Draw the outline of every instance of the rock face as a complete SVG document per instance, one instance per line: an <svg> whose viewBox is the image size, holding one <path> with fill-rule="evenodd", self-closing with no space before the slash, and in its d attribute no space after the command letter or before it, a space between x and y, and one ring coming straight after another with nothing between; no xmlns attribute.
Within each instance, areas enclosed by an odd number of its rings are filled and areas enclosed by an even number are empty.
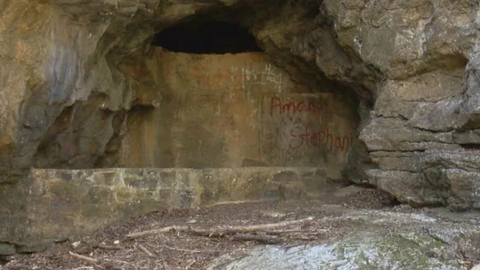
<svg viewBox="0 0 480 270"><path fill-rule="evenodd" d="M300 17L312 6L274 6L236 1L183 4L179 2L141 1L106 1L95 3L75 1L41 1L30 5L30 1L19 1L2 7L4 34L1 43L5 60L2 81L5 85L0 94L0 127L1 183L13 184L32 167L73 169L80 168L138 166L173 167L239 167L249 160L268 166L284 165L319 166L329 163L332 173L331 178L338 178L356 137L354 130L359 122L355 112L358 103L349 86L341 86L317 73L286 51L292 44L269 46L270 25L263 25L269 12L283 12L285 17L299 11L297 23L314 24L313 19ZM250 28L272 59L252 58L254 65L271 65L267 71L238 69L234 79L244 79L242 87L245 101L235 99L239 93L236 85L225 85L217 95L196 114L188 115L188 107L199 106L197 95L206 100L220 84L211 86L213 78L188 85L188 80L200 80L195 75L205 75L216 67L208 61L220 61L218 68L235 68L235 58L205 57L204 61L184 58L186 66L174 75L155 73L161 68L178 68L174 62L183 57L174 55L161 59L151 43L156 32L186 20L205 20L205 18L235 21ZM224 136L213 136L209 133L181 123L175 101L187 109L180 111L193 123L198 117L207 127L216 115L209 115L215 102L251 103L252 109L244 111L239 104L218 109L229 111L238 118L246 112L263 123L249 123L240 119L216 119L238 130ZM277 107L288 119L277 117L269 124L260 110L267 109L256 90L264 93L270 91L270 98L278 94ZM235 153L249 149L238 142L236 150L210 145L209 140L232 146L232 141L244 137L246 145L252 136L256 139L248 146L255 149L255 153ZM158 134L162 145L151 149L127 150L136 147L135 137L150 137L143 145L155 141L154 134ZM161 133L137 130L141 125L148 129L156 129L143 124L148 121L149 111L161 116L161 121L153 122ZM183 138L177 147L169 137L179 135L174 129L183 129L196 139ZM294 155L287 156L285 145L307 149ZM245 81L250 86L268 82L268 86L246 89ZM193 150L203 152L203 155L190 155L190 162L185 156ZM258 20L246 15L261 9ZM134 151L142 152L143 162L133 161L138 155ZM201 70L188 70L188 64L196 64ZM225 94L232 95L233 99L219 98ZM14 23L18 16L25 18L20 23ZM254 125L270 128L264 132ZM289 98L288 94L308 94ZM201 141L205 143L202 147L193 147ZM299 126L295 132L286 127ZM310 111L319 115L306 116ZM254 131L248 133L248 123ZM46 26L40 29L34 28L41 24ZM283 55L275 56L280 49ZM280 33L285 36L291 33Z"/></svg>
<svg viewBox="0 0 480 270"><path fill-rule="evenodd" d="M338 110L348 112L337 128L342 131L342 141L352 127L358 124L356 140L350 147L348 165L344 167L346 157L333 163L337 172L343 167L345 176L358 183L369 183L389 192L402 202L418 205L449 205L456 208L479 208L480 164L478 160L480 137L479 87L480 49L478 37L480 20L478 0L418 0L372 1L366 0L297 0L293 1L211 0L198 1L122 0L87 1L75 0L6 1L0 1L0 176L0 194L6 196L18 188L19 179L26 176L31 167L68 169L125 166L125 141L131 140L137 124L132 124L132 119L148 110L165 109L162 105L169 97L160 85L166 81L152 74L148 61L156 53L151 43L156 33L179 23L215 20L233 22L249 29L267 58L296 85L301 85L311 95L324 94L341 98ZM266 166L263 158L248 158L251 164ZM0 208L0 217L12 216L8 209ZM162 149L162 155L172 157L174 149ZM331 165L326 154L318 165ZM276 157L278 148L274 145L268 153ZM315 149L308 158L323 153ZM357 110L358 120L350 115Z"/></svg>
<svg viewBox="0 0 480 270"><path fill-rule="evenodd" d="M347 155L354 144L357 118L354 106L338 93L312 93L308 87L290 80L288 73L276 67L261 53L220 54L202 55L182 53L174 53L156 49L152 57L147 60L147 65L158 84L157 92L162 98L155 107L136 110L129 114L126 123L126 131L120 146L120 167L229 168L256 166L320 167L327 169L329 178L337 179L341 178L340 172L347 160Z"/></svg>
<svg viewBox="0 0 480 270"><path fill-rule="evenodd" d="M395 1L383 4L370 2L361 8L357 5L330 5L327 0L322 7L334 20L339 43L360 58L364 63L374 66L382 75L382 81L377 83L375 104L366 125L361 131L360 139L364 141L377 168L367 170L366 181L393 194L401 201L419 205L441 204L456 207L478 207L478 168L475 129L476 129L474 107L477 88L474 77L478 55L478 3L471 1L462 1L451 3L444 1L433 2L425 1Z"/></svg>
<svg viewBox="0 0 480 270"><path fill-rule="evenodd" d="M332 212L338 213L335 217L324 217L321 222L329 224L338 231L346 231L351 228L346 236L340 237L326 237L324 244L289 247L279 246L264 246L255 248L248 251L243 255L221 257L207 269L213 270L242 269L323 269L327 270L334 269L434 269L440 270L471 269L469 265L461 264L457 257L462 256L465 261L475 257L479 252L477 248L479 231L478 220L457 218L453 220L447 219L443 216L408 213L384 212L368 210L341 210L333 208ZM460 221L464 224L453 223Z"/></svg>

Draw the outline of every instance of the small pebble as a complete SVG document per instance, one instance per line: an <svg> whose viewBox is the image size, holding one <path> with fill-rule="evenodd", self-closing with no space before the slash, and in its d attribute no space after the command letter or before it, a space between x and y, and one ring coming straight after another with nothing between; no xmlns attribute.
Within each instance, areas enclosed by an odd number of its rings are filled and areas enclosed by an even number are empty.
<svg viewBox="0 0 480 270"><path fill-rule="evenodd" d="M76 249L79 245L80 247L81 242L79 241L75 242L74 241L71 245L73 249Z"/></svg>
<svg viewBox="0 0 480 270"><path fill-rule="evenodd" d="M287 214L279 212L271 211L260 211L260 214L265 217L280 218L285 217Z"/></svg>

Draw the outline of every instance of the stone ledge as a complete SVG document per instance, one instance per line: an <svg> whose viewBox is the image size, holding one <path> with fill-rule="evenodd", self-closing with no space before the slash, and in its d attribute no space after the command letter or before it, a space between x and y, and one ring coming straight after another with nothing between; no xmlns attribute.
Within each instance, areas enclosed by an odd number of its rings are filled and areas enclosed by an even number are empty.
<svg viewBox="0 0 480 270"><path fill-rule="evenodd" d="M326 181L325 172L318 168L247 167L249 168L208 169L135 169L127 168L75 170L32 169L29 176L18 184L17 190L21 190L20 194L12 195L11 201L27 201L18 214L11 214L15 211L8 212L11 216L1 222L0 241L37 241L47 239L62 239L91 232L104 227L114 222L155 211L173 208L187 208L228 202L291 199L302 199L319 197L326 192Z"/></svg>

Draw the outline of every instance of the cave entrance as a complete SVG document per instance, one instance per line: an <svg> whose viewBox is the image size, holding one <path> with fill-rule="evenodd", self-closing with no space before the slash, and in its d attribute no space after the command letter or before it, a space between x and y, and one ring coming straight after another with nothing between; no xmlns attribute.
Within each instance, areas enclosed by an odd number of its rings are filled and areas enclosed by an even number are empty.
<svg viewBox="0 0 480 270"><path fill-rule="evenodd" d="M325 82L308 78L298 79L305 71L293 65L279 66L261 51L247 29L233 23L213 21L184 23L164 30L154 36L151 52L142 63L133 65L128 72L136 79L135 90L132 97L132 108L122 113L115 114L101 107L109 98L104 95L91 95L91 99L64 110L40 145L35 161L36 167L45 168L51 167L84 168L90 166L103 167L148 168L224 168L263 167L326 168L328 178L340 179L342 170L347 164L349 152L354 146L359 118L357 113L358 101L347 94L349 90L346 86L328 86ZM110 136L87 136L77 130L86 122L96 124L91 129L106 126L105 133ZM69 120L76 124L72 128L65 125ZM104 138L111 138L107 143Z"/></svg>
<svg viewBox="0 0 480 270"><path fill-rule="evenodd" d="M217 54L253 52L260 52L261 50L257 44L255 38L249 33L248 29L234 23L218 21L211 21L207 22L192 22L179 24L164 30L154 36L153 46L161 47L169 51L196 54Z"/></svg>
<svg viewBox="0 0 480 270"><path fill-rule="evenodd" d="M35 158L35 166L43 168L88 168L94 166L108 169L72 171L64 170L34 170L19 191L29 190L26 208L35 230L21 226L37 236L52 239L59 235L72 235L86 228L95 229L112 221L167 208L185 208L229 202L266 200L319 198L330 191L328 179L340 179L355 141L358 122L357 103L346 97L349 88L341 86L327 87L324 78L299 77L307 72L291 61L292 55L268 53L279 61L275 62L258 48L253 37L244 29L237 25L221 22L180 24L154 35L153 45L139 62L132 56L120 67L124 75L118 83L128 83L123 96L104 94L102 83L87 101L79 101L62 111L43 138ZM51 222L65 225L65 231L51 229ZM9 230L17 232L18 228L12 226ZM87 227L77 221L83 220Z"/></svg>

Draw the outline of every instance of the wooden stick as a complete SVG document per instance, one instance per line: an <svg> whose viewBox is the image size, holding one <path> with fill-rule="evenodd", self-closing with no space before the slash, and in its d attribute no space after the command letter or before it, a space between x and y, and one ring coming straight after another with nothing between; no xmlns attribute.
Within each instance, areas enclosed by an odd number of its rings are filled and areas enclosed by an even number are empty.
<svg viewBox="0 0 480 270"><path fill-rule="evenodd" d="M209 253L222 252L222 250L197 250L183 249L171 247L167 245L164 245L162 246L170 250L182 252L195 253Z"/></svg>
<svg viewBox="0 0 480 270"><path fill-rule="evenodd" d="M105 245L100 244L96 246L95 247L97 248L107 250L120 250L124 248L121 246Z"/></svg>
<svg viewBox="0 0 480 270"><path fill-rule="evenodd" d="M163 228L135 233L127 235L127 238L136 238L141 237L147 235L163 233L174 231L181 232L189 232L196 235L212 237L220 237L226 235L242 233L254 232L264 230L269 230L293 225L313 220L313 216L305 219L300 220L286 221L278 223L262 224L257 225L239 226L223 226L215 228L209 229L198 229L192 228L188 226L171 226Z"/></svg>
<svg viewBox="0 0 480 270"><path fill-rule="evenodd" d="M99 261L93 258L89 257L74 253L70 251L69 250L69 254L74 257L82 260L88 261L93 263L97 263Z"/></svg>
<svg viewBox="0 0 480 270"><path fill-rule="evenodd" d="M278 235L294 233L303 233L307 231L305 230L304 230L296 228L297 229L293 229L277 230L269 230L264 232L265 234L274 235Z"/></svg>
<svg viewBox="0 0 480 270"><path fill-rule="evenodd" d="M285 237L285 239L292 240L309 241L313 241L319 239L315 237L304 236L300 235L301 236L289 236Z"/></svg>
<svg viewBox="0 0 480 270"><path fill-rule="evenodd" d="M300 220L286 221L278 223L262 224L258 225L238 226L227 226L210 229L200 229L192 230L192 233L199 235L208 236L210 237L215 236L221 236L229 234L243 233L254 232L263 230L276 229L276 228L289 226L305 222L313 220L313 216L305 219Z"/></svg>
<svg viewBox="0 0 480 270"><path fill-rule="evenodd" d="M145 231L140 232L136 233L129 234L128 233L127 238L135 239L146 235L158 234L170 232L175 231L185 231L189 229L189 227L187 226L169 226L163 228Z"/></svg>
<svg viewBox="0 0 480 270"><path fill-rule="evenodd" d="M243 234L234 234L236 235L231 235L227 236L227 239L235 241L255 241L260 243L269 244L276 244L281 242L281 239L275 236L269 235L263 235Z"/></svg>
<svg viewBox="0 0 480 270"><path fill-rule="evenodd" d="M318 230L320 229L314 230L304 230L295 229L291 230L280 230L264 231L263 233L267 234L268 235L300 235L319 235L328 232L328 230Z"/></svg>
<svg viewBox="0 0 480 270"><path fill-rule="evenodd" d="M116 263L127 264L131 264L130 262L122 261L124 260L112 259L105 258L102 260Z"/></svg>
<svg viewBox="0 0 480 270"><path fill-rule="evenodd" d="M187 265L185 269L188 270L196 263L196 260L191 261L188 265Z"/></svg>
<svg viewBox="0 0 480 270"><path fill-rule="evenodd" d="M138 248L149 256L151 257L155 257L153 256L155 255L146 248L142 245L140 244L138 244Z"/></svg>

